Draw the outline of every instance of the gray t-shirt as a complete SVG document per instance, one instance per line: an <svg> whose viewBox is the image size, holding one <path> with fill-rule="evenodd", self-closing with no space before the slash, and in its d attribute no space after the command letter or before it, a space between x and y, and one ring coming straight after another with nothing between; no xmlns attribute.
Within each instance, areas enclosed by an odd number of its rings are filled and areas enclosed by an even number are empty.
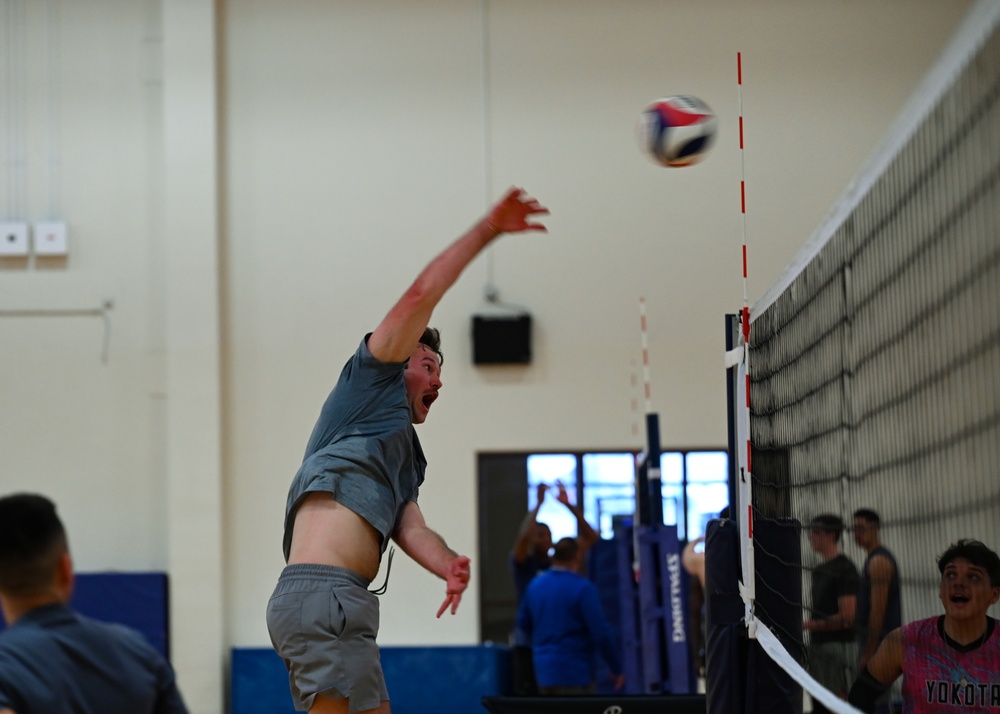
<svg viewBox="0 0 1000 714"><path fill-rule="evenodd" d="M417 501L419 486L423 483L426 463L418 438L412 424L403 375L406 363L384 363L377 360L367 348L367 334L353 356L345 365L337 383L324 404L307 446L303 462L290 487L287 501L283 545L285 560L289 557L295 514L304 497L311 492L329 492L334 500L357 513L372 525L382 536L381 548L383 552L403 508L409 501Z"/></svg>

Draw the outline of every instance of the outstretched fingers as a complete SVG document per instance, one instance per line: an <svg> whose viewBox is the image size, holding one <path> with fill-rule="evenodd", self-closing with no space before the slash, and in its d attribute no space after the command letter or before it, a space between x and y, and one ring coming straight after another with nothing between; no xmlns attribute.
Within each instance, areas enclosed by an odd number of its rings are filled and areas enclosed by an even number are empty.
<svg viewBox="0 0 1000 714"><path fill-rule="evenodd" d="M538 216L549 214L549 210L538 201L527 195L522 189L514 187L492 209L487 220L490 226L498 232L510 232L533 231L547 232L547 228L542 223L528 219Z"/></svg>
<svg viewBox="0 0 1000 714"><path fill-rule="evenodd" d="M461 594L448 594L445 600L437 612L436 618L440 618L445 611L450 607L452 615L456 614L457 609L461 600Z"/></svg>

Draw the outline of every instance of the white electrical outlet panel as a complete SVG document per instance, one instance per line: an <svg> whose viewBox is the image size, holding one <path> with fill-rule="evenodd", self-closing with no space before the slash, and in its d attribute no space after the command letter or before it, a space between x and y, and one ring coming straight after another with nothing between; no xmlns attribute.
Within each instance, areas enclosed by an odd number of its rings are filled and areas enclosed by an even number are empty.
<svg viewBox="0 0 1000 714"><path fill-rule="evenodd" d="M27 256L29 252L28 237L28 227L26 223L10 222L0 223L0 257Z"/></svg>
<svg viewBox="0 0 1000 714"><path fill-rule="evenodd" d="M65 222L40 222L35 224L33 233L34 253L39 256L64 256L68 254L67 228Z"/></svg>

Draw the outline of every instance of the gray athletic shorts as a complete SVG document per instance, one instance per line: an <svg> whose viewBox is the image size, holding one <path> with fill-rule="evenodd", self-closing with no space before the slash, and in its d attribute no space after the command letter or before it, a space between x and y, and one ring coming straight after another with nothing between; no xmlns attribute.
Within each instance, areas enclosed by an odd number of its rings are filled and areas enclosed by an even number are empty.
<svg viewBox="0 0 1000 714"><path fill-rule="evenodd" d="M283 660L289 672L290 689L297 711L309 711L316 695L321 693L333 699L349 698L350 712L373 709L389 698L382 671L376 637L379 625L378 598L367 590L369 582L353 571L337 567L305 564L285 566L267 606L267 624L273 647Z"/></svg>

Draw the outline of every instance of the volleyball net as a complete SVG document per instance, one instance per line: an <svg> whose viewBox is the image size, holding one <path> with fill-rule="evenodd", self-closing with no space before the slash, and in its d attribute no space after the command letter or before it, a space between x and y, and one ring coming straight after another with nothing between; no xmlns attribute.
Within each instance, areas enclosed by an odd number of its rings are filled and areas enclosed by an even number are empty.
<svg viewBox="0 0 1000 714"><path fill-rule="evenodd" d="M819 514L834 514L846 524L839 548L860 569L866 554L852 539L852 516L857 509L872 509L881 516L881 540L895 554L901 583L903 623L939 614L937 556L959 538L974 538L1000 550L1000 2L979 2L973 8L875 153L779 282L751 307L749 349L742 348L740 388L737 443L740 460L739 514L743 576L741 586L749 634L797 682L832 711L854 711L807 675L809 650L800 625L811 614L811 570L821 562L808 543L808 523ZM779 607L801 611L797 627L775 625L780 619L764 605L766 592ZM769 546L784 540L798 540L799 563ZM785 568L759 568L761 559L773 559ZM768 531L782 534L766 543L754 535Z"/></svg>

